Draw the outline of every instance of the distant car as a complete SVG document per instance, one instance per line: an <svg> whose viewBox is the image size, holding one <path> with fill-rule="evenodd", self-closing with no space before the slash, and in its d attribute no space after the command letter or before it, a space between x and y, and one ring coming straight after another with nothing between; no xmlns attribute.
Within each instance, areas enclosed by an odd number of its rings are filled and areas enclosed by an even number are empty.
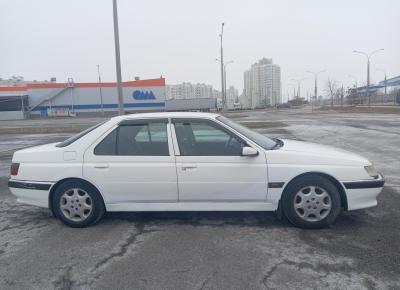
<svg viewBox="0 0 400 290"><path fill-rule="evenodd" d="M277 108L291 108L291 107L290 103L286 102L288 103L277 104Z"/></svg>
<svg viewBox="0 0 400 290"><path fill-rule="evenodd" d="M292 140L271 139L217 114L184 112L178 113L153 113L119 116L90 128L62 142L23 149L14 153L8 186L20 202L48 208L64 223L72 227L86 227L99 221L105 212L130 211L275 211L285 215L293 225L306 228L321 228L333 223L342 210L352 210L370 207L377 205L376 197L382 190L384 179L367 159L352 153L331 147Z"/></svg>

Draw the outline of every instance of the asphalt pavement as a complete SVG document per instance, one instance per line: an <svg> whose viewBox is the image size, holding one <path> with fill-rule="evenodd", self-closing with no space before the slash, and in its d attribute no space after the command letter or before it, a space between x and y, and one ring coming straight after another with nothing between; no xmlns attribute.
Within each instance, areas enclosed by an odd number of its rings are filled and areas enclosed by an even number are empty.
<svg viewBox="0 0 400 290"><path fill-rule="evenodd" d="M343 213L335 224L329 228L320 230L303 230L294 227L284 220L277 220L272 213L231 212L147 213L110 213L96 226L83 229L68 228L52 217L49 210L18 204L7 188L8 169L12 154L17 148L61 140L70 133L30 134L4 134L0 136L0 289L328 289L400 289L400 115L392 114L348 113L314 113L296 110L271 111L235 112L227 115L271 137L290 138L331 145L358 153L370 159L384 175L387 182L382 194L378 197L378 206L370 209ZM1 123L0 127L44 126L42 121ZM64 126L82 124L79 120L65 121L58 121ZM88 126L100 120L92 119L83 121Z"/></svg>

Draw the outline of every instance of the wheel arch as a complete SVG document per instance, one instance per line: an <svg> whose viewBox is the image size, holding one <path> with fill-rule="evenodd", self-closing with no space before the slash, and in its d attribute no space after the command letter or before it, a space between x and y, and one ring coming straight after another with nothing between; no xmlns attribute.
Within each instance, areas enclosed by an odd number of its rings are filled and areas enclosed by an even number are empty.
<svg viewBox="0 0 400 290"><path fill-rule="evenodd" d="M291 184L297 180L302 178L306 176L313 176L317 175L325 178L332 182L337 189L339 193L341 202L341 206L346 212L348 208L347 198L345 190L342 184L334 177L333 176L326 173L320 172L314 171L316 172L306 172L296 176L289 181L284 187L282 193L281 198L280 198L278 207L279 215L280 217L282 214L282 208L281 204L283 197L286 193Z"/></svg>
<svg viewBox="0 0 400 290"><path fill-rule="evenodd" d="M58 187L65 182L70 181L76 181L84 183L94 188L99 194L104 205L105 206L104 198L102 194L98 188L92 183L82 178L76 177L67 177L69 178L65 178L58 181L52 186L49 193L48 202L49 208L54 216L55 216L55 212L54 212L52 200L55 193Z"/></svg>

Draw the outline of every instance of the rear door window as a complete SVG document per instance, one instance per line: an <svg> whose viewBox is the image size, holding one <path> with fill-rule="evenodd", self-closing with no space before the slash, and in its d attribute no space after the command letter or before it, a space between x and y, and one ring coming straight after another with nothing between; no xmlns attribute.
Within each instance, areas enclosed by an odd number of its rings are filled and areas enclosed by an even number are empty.
<svg viewBox="0 0 400 290"><path fill-rule="evenodd" d="M97 155L112 155L135 156L168 156L169 152L167 132L167 123L163 121L157 122L151 121L153 122L140 122L128 124L122 124L101 141L95 149L94 153Z"/></svg>

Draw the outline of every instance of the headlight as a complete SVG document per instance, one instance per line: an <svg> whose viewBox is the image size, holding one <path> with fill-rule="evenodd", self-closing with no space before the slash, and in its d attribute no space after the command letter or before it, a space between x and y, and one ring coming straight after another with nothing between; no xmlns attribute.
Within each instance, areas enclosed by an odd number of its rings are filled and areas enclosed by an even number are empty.
<svg viewBox="0 0 400 290"><path fill-rule="evenodd" d="M370 166L366 166L364 167L369 176L374 178L378 178L379 175L377 171L373 165L368 165Z"/></svg>

